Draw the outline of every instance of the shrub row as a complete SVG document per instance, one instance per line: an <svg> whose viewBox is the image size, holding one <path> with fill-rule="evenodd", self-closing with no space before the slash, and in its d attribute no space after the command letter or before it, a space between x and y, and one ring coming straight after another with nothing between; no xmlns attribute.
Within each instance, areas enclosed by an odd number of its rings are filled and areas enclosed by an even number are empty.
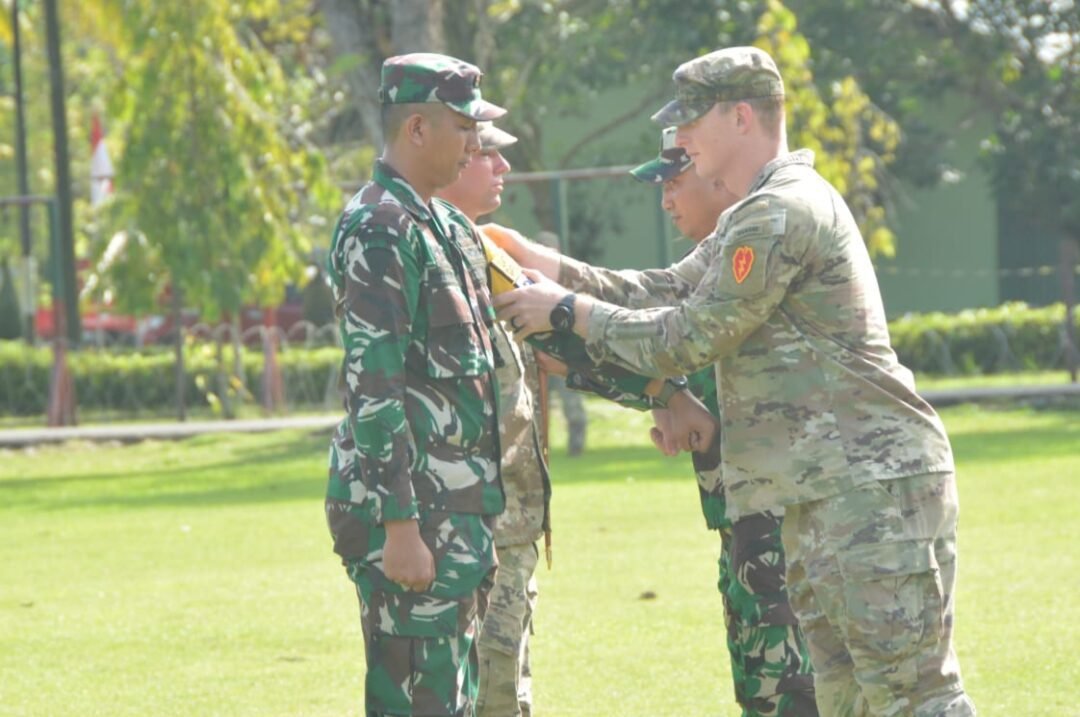
<svg viewBox="0 0 1080 717"><path fill-rule="evenodd" d="M902 362L916 372L930 374L988 374L1022 370L1052 369L1064 367L1064 305L1035 308L1013 302L993 309L981 309L952 314L934 313L905 316L889 324L893 344ZM74 380L80 409L131 412L168 410L175 402L175 365L171 349L157 347L137 352L129 349L77 351L70 354L69 364ZM18 342L0 341L0 416L43 415L46 410L53 351L47 347L30 348ZM337 405L334 393L340 359L340 348L289 348L278 354L288 407ZM215 347L208 344L193 344L186 353L186 394L191 405L212 401L217 391ZM262 393L263 352L248 350L241 353L241 375L234 379L232 390L239 399L257 403ZM225 366L233 367L232 351L226 348Z"/></svg>
<svg viewBox="0 0 1080 717"><path fill-rule="evenodd" d="M171 349L154 348L137 351L127 349L70 351L68 364L74 381L79 410L114 411L130 414L166 411L175 406L176 378L174 355ZM53 355L50 347L30 348L19 342L0 341L0 416L42 415L46 412ZM291 407L321 405L333 391L341 358L340 349L330 347L308 349L292 348L279 352L278 360L284 383L286 404ZM218 393L216 357L212 345L194 345L185 352L185 390L188 405L206 405ZM240 375L231 378L229 390L235 399L258 404L262 395L263 353L257 350L241 352ZM231 351L227 349L224 364L230 374L234 366Z"/></svg>
<svg viewBox="0 0 1080 717"><path fill-rule="evenodd" d="M1063 303L1034 309L1022 303L1009 303L995 308L970 310L955 314L933 313L908 315L889 323L892 342L902 363L918 373L956 375L980 375L1025 370L1043 370L1063 368L1066 360L1065 309ZM1076 325L1080 328L1080 311L1075 315Z"/></svg>

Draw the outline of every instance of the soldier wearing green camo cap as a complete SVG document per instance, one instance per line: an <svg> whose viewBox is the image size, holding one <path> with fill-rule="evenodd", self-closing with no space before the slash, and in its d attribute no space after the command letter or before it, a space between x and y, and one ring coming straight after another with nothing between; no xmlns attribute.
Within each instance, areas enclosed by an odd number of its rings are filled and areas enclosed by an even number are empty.
<svg viewBox="0 0 1080 717"><path fill-rule="evenodd" d="M723 49L684 63L674 72L676 98L653 116L662 126L677 125L676 145L685 148L699 176L722 181L740 200L722 215L715 232L680 262L666 270L612 272L524 245L503 247L521 263L539 269L580 295L544 281L495 297L499 317L523 325L523 333L550 330L553 306L574 306L574 332L586 340L590 355L653 376L677 376L714 364L721 406L720 467L730 519L785 507L783 530L788 598L810 647L817 705L823 716L971 717L976 711L964 689L952 640L958 507L953 454L944 426L892 349L877 279L858 226L840 194L814 170L811 150L788 151L781 76L768 54L752 46ZM673 424L680 448L708 450L713 433L686 431Z"/></svg>
<svg viewBox="0 0 1080 717"><path fill-rule="evenodd" d="M785 564L781 540L782 510L752 514L733 521L727 517L718 441L714 441L714 451L691 454L707 529L719 531L721 538L718 585L724 602L727 645L731 659L735 696L744 717L810 717L817 716L808 648L787 599L784 576ZM663 185L661 204L681 233L697 245L713 232L721 214L739 200L723 184L698 175L684 149L675 144L676 126L663 129L659 156L631 170L631 174L641 182ZM688 376L689 388L718 419L720 415L714 371L709 367Z"/></svg>
<svg viewBox="0 0 1080 717"><path fill-rule="evenodd" d="M342 341L346 416L332 438L325 508L334 547L359 595L366 658L365 715L473 715L478 687L477 637L496 565L492 528L495 516L503 511L494 355L489 330L495 321L484 273L464 256L463 245L479 242L472 224L458 209L432 195L454 181L480 148L476 124L506 113L480 96L480 70L454 58L429 53L388 58L383 67L381 90L385 143L371 180L347 204L334 230L328 261Z"/></svg>

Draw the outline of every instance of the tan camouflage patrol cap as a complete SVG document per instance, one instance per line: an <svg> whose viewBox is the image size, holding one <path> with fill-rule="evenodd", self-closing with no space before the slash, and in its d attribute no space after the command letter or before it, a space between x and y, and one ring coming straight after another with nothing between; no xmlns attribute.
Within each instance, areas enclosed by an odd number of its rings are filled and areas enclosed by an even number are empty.
<svg viewBox="0 0 1080 717"><path fill-rule="evenodd" d="M675 145L676 127L668 127L662 131L660 150L659 155L652 160L630 170L630 174L640 181L648 183L659 184L666 182L683 173L692 165L692 160L684 149Z"/></svg>
<svg viewBox="0 0 1080 717"><path fill-rule="evenodd" d="M494 150L500 150L517 143L518 139L517 137L497 127L492 123L487 121L477 123L481 151Z"/></svg>
<svg viewBox="0 0 1080 717"><path fill-rule="evenodd" d="M387 58L382 67L379 97L382 104L431 103L441 103L461 114L476 120L494 120L506 114L506 110L483 99L480 90L480 85L483 74L476 66L449 56L431 53L414 53Z"/></svg>
<svg viewBox="0 0 1080 717"><path fill-rule="evenodd" d="M781 76L772 58L765 52L757 48L748 46L722 49L684 63L677 68L673 75L676 86L676 97L651 117L653 121L663 126L687 124L708 112L716 102L741 100L784 95L784 90Z"/></svg>

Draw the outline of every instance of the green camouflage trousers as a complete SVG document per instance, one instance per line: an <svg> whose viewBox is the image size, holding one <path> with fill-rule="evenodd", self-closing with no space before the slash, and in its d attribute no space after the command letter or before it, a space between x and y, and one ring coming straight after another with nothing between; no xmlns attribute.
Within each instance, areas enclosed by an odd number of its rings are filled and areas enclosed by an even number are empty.
<svg viewBox="0 0 1080 717"><path fill-rule="evenodd" d="M964 691L952 643L958 502L954 474L938 473L869 483L837 496L788 507L782 537L786 551L789 599L808 640L815 670L816 692L821 714L830 717L969 717L976 711Z"/></svg>
<svg viewBox="0 0 1080 717"><path fill-rule="evenodd" d="M538 595L534 572L538 561L538 550L535 543L498 547L499 565L479 640L480 690L477 705L477 717L531 717L532 711L531 677L528 655L529 638L532 627L532 617Z"/></svg>
<svg viewBox="0 0 1080 717"><path fill-rule="evenodd" d="M385 542L385 528L375 524L366 531L365 558L346 563L348 575L354 581L359 598L366 657L365 702L367 717L395 716L472 717L478 689L479 664L476 642L493 578L495 559L490 516L430 511L421 513L420 535L435 557L436 578L429 590L422 593L402 589L382 573L382 549Z"/></svg>
<svg viewBox="0 0 1080 717"><path fill-rule="evenodd" d="M719 563L719 589L724 601L728 649L730 654L736 700L741 707L743 717L816 717L818 713L815 703L809 652L804 638L789 605L785 588L785 567L780 535L783 518L770 513L760 513L737 520L731 528L721 528L722 547Z"/></svg>

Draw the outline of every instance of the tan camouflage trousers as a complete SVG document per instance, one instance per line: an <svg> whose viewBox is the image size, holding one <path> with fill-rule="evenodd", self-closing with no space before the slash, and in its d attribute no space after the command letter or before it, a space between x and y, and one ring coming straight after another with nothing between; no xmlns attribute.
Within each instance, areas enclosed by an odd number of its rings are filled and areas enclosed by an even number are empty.
<svg viewBox="0 0 1080 717"><path fill-rule="evenodd" d="M426 511L420 516L420 534L435 558L436 579L428 591L421 593L407 590L387 579L382 570L382 549L385 542L385 529L382 525L366 526L364 541L366 558L346 563L348 575L354 581L360 601L367 671L365 682L365 717L473 717L478 688L479 668L477 641L494 575L495 557L490 516Z"/></svg>
<svg viewBox="0 0 1080 717"><path fill-rule="evenodd" d="M498 547L499 565L479 640L480 687L477 703L477 717L532 717L531 675L528 656L528 642L532 627L532 617L538 595L535 574L538 558L538 550L535 543Z"/></svg>
<svg viewBox="0 0 1080 717"><path fill-rule="evenodd" d="M822 717L968 717L976 712L964 691L952 642L958 503L954 474L940 473L870 483L834 497L787 507L782 533L787 562L787 593L810 647L818 706Z"/></svg>

